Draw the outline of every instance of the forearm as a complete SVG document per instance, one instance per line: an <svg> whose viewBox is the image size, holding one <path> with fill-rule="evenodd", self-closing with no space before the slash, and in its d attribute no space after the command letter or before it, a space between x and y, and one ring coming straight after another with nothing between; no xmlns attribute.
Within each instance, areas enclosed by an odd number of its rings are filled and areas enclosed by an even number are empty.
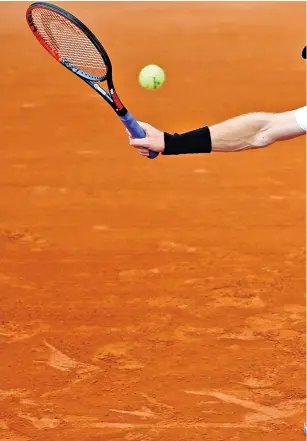
<svg viewBox="0 0 307 441"><path fill-rule="evenodd" d="M252 113L241 115L236 117L222 122L215 125L195 130L179 135L178 134L172 135L166 134L165 138L166 152L169 146L181 153L177 146L179 145L185 153L199 153L195 148L195 144L198 148L200 153L202 152L209 153L210 151L217 152L232 152L255 148L265 147L271 143L267 134L272 131L274 114L266 113Z"/></svg>
<svg viewBox="0 0 307 441"><path fill-rule="evenodd" d="M293 138L304 133L296 124L292 124L292 116L293 112L287 112L282 114L268 113L254 113L242 115L209 127L211 136L212 147L212 151L219 152L231 152L267 147L275 142Z"/></svg>
<svg viewBox="0 0 307 441"><path fill-rule="evenodd" d="M272 122L274 114L262 113L253 113L243 115L230 119L209 127L211 137L212 151L219 152L229 152L240 151L248 149L265 147L270 144L267 134L272 127Z"/></svg>

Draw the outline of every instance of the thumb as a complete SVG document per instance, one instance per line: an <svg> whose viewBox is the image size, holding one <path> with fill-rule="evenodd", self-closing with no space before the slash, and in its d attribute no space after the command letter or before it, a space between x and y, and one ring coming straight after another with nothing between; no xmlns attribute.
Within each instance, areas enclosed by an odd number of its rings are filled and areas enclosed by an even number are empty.
<svg viewBox="0 0 307 441"><path fill-rule="evenodd" d="M141 121L137 121L138 125L147 133L147 130L151 128L152 126L149 124L145 122Z"/></svg>
<svg viewBox="0 0 307 441"><path fill-rule="evenodd" d="M147 137L143 138L130 138L130 145L134 146L135 147L140 147L140 146L148 148L148 147L150 143L150 139Z"/></svg>
<svg viewBox="0 0 307 441"><path fill-rule="evenodd" d="M137 148L142 147L149 150L156 152L160 152L162 151L159 145L158 146L154 137L144 137L146 138L138 139L134 138L130 138L130 145L131 145Z"/></svg>

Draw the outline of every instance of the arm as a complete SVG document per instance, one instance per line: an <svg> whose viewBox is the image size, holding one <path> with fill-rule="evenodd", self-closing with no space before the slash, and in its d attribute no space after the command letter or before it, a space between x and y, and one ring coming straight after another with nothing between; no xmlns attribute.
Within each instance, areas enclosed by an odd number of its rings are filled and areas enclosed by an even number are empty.
<svg viewBox="0 0 307 441"><path fill-rule="evenodd" d="M231 152L266 147L276 142L294 138L304 134L305 132L298 124L294 111L276 114L272 113L255 113L243 115L237 117L212 126L210 128L212 147L212 151L221 152Z"/></svg>
<svg viewBox="0 0 307 441"><path fill-rule="evenodd" d="M233 152L266 147L278 141L295 138L304 134L306 130L307 120L307 108L300 109L282 113L254 113L242 115L222 122L215 125L194 131L181 135L169 135L162 132L145 123L140 123L146 133L146 138L139 140L130 138L130 144L137 148L142 155L148 156L148 149L165 154L165 148L168 142L172 144L172 138L187 145L185 153L189 153L189 145L193 144L193 140L200 145L202 140L204 145L210 143L210 149L204 149L203 152ZM301 114L299 121L297 114L300 110ZM305 125L299 123L302 119ZM197 141L195 139L197 131Z"/></svg>

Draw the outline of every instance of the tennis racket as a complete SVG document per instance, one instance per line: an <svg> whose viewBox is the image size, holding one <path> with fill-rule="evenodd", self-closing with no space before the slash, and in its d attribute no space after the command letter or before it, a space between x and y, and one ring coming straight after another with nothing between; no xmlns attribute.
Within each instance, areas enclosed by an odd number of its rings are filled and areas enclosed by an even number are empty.
<svg viewBox="0 0 307 441"><path fill-rule="evenodd" d="M92 32L78 19L60 7L44 2L37 2L30 5L26 12L26 16L27 22L33 34L42 45L57 61L84 81L96 91L113 109L127 128L132 136L136 138L145 138L145 132L139 125L135 119L128 111L122 103L114 87L112 76L112 67L111 62L105 49ZM149 159L153 159L158 156L158 153L150 151ZM108 88L107 92L99 83L106 82Z"/></svg>

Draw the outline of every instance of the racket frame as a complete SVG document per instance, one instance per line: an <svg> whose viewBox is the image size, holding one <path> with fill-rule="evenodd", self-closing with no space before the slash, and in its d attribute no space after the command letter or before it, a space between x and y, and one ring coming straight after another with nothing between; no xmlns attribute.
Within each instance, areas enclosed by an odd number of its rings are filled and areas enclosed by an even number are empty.
<svg viewBox="0 0 307 441"><path fill-rule="evenodd" d="M44 2L35 2L30 5L26 12L26 19L30 29L42 46L58 61L65 67L84 81L103 97L114 110L133 137L141 139L147 135L144 131L122 103L115 89L112 76L112 65L109 57L105 49L93 33L77 18L65 10L55 5ZM106 73L104 77L100 77L87 73L71 63L70 61L62 57L52 48L47 44L37 28L32 17L32 11L37 8L41 8L50 10L62 16L80 29L96 48L105 64L106 68ZM107 81L109 93L97 83ZM149 159L154 159L160 154L149 150Z"/></svg>
<svg viewBox="0 0 307 441"><path fill-rule="evenodd" d="M27 22L31 30L42 45L53 57L69 70L75 74L89 85L101 95L111 106L119 116L124 116L127 112L127 110L121 101L115 89L112 76L112 64L108 55L104 48L95 35L77 18L68 12L55 5L43 2L36 2L31 4L26 13ZM100 77L92 75L82 70L75 66L68 60L62 57L46 43L35 25L32 15L32 10L37 8L48 9L62 16L80 29L96 48L106 66L107 71L105 77ZM100 86L99 87L98 82L103 82L107 81L109 93Z"/></svg>

